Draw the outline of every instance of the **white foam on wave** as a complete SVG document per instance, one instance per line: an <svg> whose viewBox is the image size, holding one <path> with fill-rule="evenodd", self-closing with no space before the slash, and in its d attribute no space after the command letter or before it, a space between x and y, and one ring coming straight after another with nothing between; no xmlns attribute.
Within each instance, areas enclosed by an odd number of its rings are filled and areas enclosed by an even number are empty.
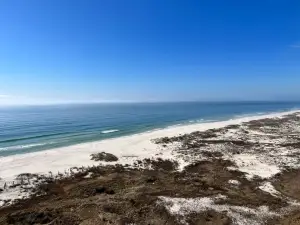
<svg viewBox="0 0 300 225"><path fill-rule="evenodd" d="M202 123L213 122L217 120L207 119L198 119L196 120L191 120L187 122L192 123Z"/></svg>
<svg viewBox="0 0 300 225"><path fill-rule="evenodd" d="M112 133L120 131L116 129L112 129L110 130L105 130L100 132L103 134Z"/></svg>
<svg viewBox="0 0 300 225"><path fill-rule="evenodd" d="M234 119L243 118L247 117L260 116L267 115L271 113L275 113L273 112L256 112L252 113L247 113L235 115L231 118ZM278 113L280 113L279 111Z"/></svg>
<svg viewBox="0 0 300 225"><path fill-rule="evenodd" d="M213 122L217 122L219 120L205 119L200 119L196 120L190 120L182 123L178 123L173 125L170 125L164 128L159 128L148 131L149 132L155 131L158 130L162 130L170 128L175 128L187 126L201 124L209 123Z"/></svg>
<svg viewBox="0 0 300 225"><path fill-rule="evenodd" d="M2 151L6 151L19 150L26 149L34 147L43 146L49 144L53 144L51 143L36 143L36 144L20 145L6 147L2 147L0 148L0 152Z"/></svg>

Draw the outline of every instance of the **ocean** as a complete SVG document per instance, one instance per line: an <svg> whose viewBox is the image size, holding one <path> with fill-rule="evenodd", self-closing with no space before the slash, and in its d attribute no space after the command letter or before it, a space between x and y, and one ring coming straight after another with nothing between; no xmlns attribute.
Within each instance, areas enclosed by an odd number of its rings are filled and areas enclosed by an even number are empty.
<svg viewBox="0 0 300 225"><path fill-rule="evenodd" d="M64 105L34 106L22 106L0 107L0 157L39 151L82 143L134 134L151 130L164 128L170 126L177 126L194 123L201 123L231 119L275 112L281 112L300 108L300 102L229 102L215 103L184 102L180 103L149 103L103 104Z"/></svg>

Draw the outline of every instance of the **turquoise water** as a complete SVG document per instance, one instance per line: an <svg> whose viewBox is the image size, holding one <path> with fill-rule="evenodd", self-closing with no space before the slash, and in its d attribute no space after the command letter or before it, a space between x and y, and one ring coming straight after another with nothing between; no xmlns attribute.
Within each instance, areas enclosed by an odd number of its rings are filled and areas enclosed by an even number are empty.
<svg viewBox="0 0 300 225"><path fill-rule="evenodd" d="M300 108L300 102L246 102L224 103L201 103L192 102L188 103L152 103L144 104L140 103L132 104L101 104L79 105L34 106L14 107L0 107L0 156L7 156L15 154L21 154L70 145L132 134L173 125L195 123L211 121L225 120L241 116L245 116L285 111Z"/></svg>

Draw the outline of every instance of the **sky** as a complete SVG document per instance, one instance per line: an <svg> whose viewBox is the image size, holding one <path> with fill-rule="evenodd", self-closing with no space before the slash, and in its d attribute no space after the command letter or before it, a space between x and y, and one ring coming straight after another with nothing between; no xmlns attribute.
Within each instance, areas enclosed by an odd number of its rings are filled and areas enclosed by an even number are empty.
<svg viewBox="0 0 300 225"><path fill-rule="evenodd" d="M0 0L0 104L34 104L100 102L200 101L273 100L300 100L300 0L254 0L250 1L232 0L212 0L208 1L196 0L81 0Z"/></svg>

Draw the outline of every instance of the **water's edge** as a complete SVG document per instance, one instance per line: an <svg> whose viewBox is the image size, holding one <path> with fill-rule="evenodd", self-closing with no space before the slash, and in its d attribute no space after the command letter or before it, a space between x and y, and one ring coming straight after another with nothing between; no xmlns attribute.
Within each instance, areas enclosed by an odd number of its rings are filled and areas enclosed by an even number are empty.
<svg viewBox="0 0 300 225"><path fill-rule="evenodd" d="M197 117L195 113L190 113L189 109L182 110L182 115L178 116L172 112L165 112L166 108L164 105L161 109L156 109L150 112L137 113L130 115L120 115L123 117L120 123L116 122L110 122L111 118L118 118L118 114L108 117L99 120L99 115L93 115L93 113L79 117L78 122L75 114L74 119L67 116L65 120L61 119L59 114L53 118L54 123L58 119L57 125L45 122L31 125L30 122L24 123L12 120L3 125L10 127L22 127L17 137L17 135L2 139L0 130L0 157L4 157L12 155L30 153L71 146L79 144L94 142L103 140L128 136L152 131L165 129L171 127L186 126L194 124L199 124L222 121L253 116L285 112L300 108L294 106L289 108L278 105L272 111L267 107L264 113L261 105L256 106L250 110L245 107L244 112L234 112L241 110L237 104L228 109L223 107L217 112L219 106L205 106L201 106L201 110L208 111L207 113ZM160 112L166 117L160 119ZM1 110L0 112L0 126L1 124ZM89 119L92 114L95 118ZM32 129L32 135L36 136L29 136ZM34 120L34 112L31 119ZM210 111L214 112L210 116ZM41 133L38 129L42 129ZM107 124L102 127L102 124ZM4 129L3 134L6 134ZM148 107L147 110L152 109Z"/></svg>

